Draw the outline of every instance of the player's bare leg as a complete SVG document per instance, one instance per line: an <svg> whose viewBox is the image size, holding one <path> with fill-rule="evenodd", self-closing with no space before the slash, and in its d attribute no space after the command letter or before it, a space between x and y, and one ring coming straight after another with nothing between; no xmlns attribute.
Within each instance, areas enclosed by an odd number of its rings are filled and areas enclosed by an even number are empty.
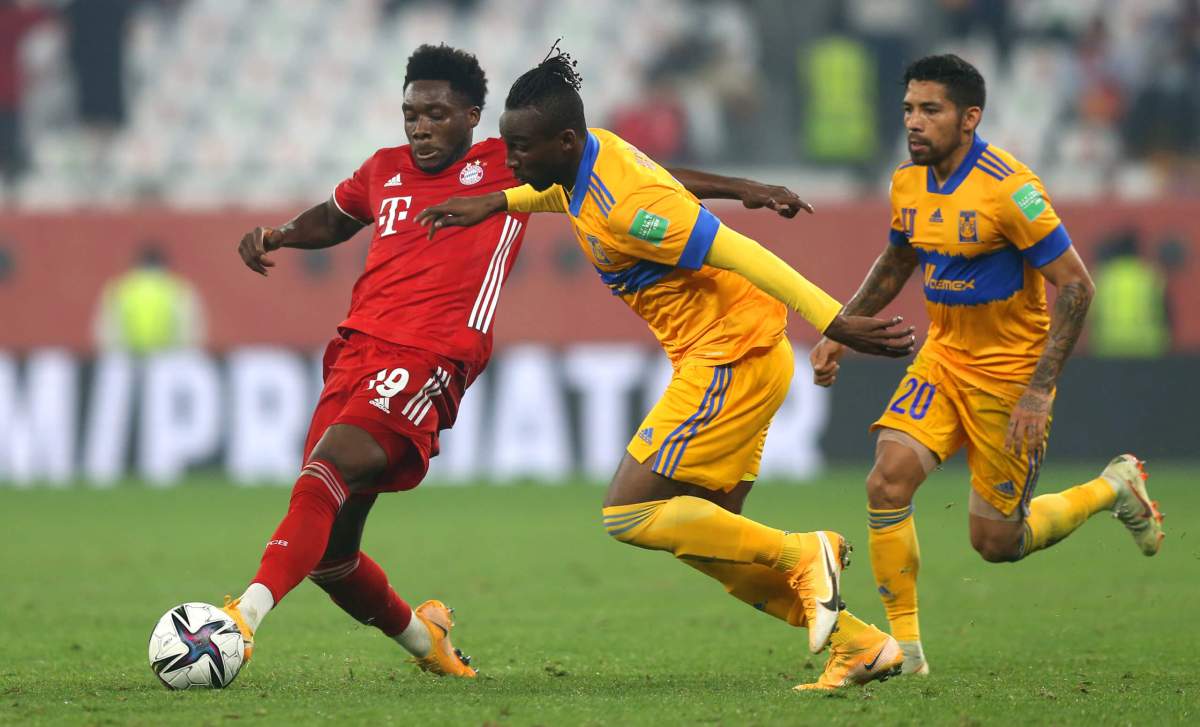
<svg viewBox="0 0 1200 727"><path fill-rule="evenodd" d="M875 463L867 479L870 555L875 582L889 620L891 633L897 640L904 654L903 673L927 675L929 670L920 640L917 589L920 555L912 504L915 493L938 462L935 455L909 435L893 429L882 429L877 443Z"/></svg>
<svg viewBox="0 0 1200 727"><path fill-rule="evenodd" d="M753 483L743 481L725 493L664 477L626 453L609 488L603 507L606 531L618 540L643 548L669 551L682 561L721 581L730 593L794 625L808 625L810 650L822 650L839 621L839 581L848 546L839 534L822 531L811 533L792 533L765 526L738 514Z"/></svg>

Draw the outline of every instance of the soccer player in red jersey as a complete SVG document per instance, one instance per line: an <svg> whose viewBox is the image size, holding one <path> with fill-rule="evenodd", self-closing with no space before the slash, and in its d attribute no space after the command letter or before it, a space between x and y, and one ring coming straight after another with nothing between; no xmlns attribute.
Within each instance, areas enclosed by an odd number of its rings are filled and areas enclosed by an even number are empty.
<svg viewBox="0 0 1200 727"><path fill-rule="evenodd" d="M224 607L241 629L250 658L254 633L269 610L307 576L354 618L377 627L411 653L422 670L471 679L477 672L450 642L451 610L431 599L414 610L395 593L381 567L359 549L364 523L378 493L412 489L420 483L438 449L438 432L453 425L462 395L488 363L499 293L520 249L528 215L518 213L493 216L479 226L454 228L432 242L414 219L418 211L457 194L501 191L518 185L505 163L505 145L494 138L471 144L486 93L486 78L473 55L444 46L424 45L409 58L404 83L404 124L409 145L379 150L334 190L333 196L278 228L259 227L243 236L237 249L246 266L264 276L275 263L268 254L281 248L317 249L339 244L370 223L375 225L364 272L354 286L350 310L324 355L324 385L306 440L302 467L286 515L267 544L259 570L244 593ZM767 207L788 218L809 207L785 188L676 169L678 179L701 197L739 199L748 207Z"/></svg>

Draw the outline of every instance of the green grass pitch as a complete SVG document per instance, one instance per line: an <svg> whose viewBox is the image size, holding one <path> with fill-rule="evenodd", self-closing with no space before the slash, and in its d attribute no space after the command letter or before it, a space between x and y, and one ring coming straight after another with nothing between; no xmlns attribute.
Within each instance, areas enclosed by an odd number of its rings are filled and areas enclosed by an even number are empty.
<svg viewBox="0 0 1200 727"><path fill-rule="evenodd" d="M1197 608L1200 597L1199 469L1151 465L1151 490L1167 513L1168 540L1158 558L1143 558L1117 522L1098 515L1065 543L1016 565L987 565L971 551L967 541L965 472L954 468L935 474L917 497L917 519L922 548L921 616L933 677L900 679L831 695L793 694L791 685L816 678L825 658L807 655L805 635L726 596L719 586L664 554L641 551L610 541L599 526L599 486L429 487L381 498L367 530L364 548L385 566L399 592L414 604L433 595L458 608L455 639L483 670L475 683L428 678L404 662L399 647L338 611L312 584L301 584L263 624L255 660L228 690L170 693L161 688L146 665L149 628L166 609L188 599L215 602L242 589L286 503L286 490L237 488L203 477L171 491L125 486L107 491L0 490L3 637L0 641L0 722L19 724L375 724L557 725L702 724L1183 724L1200 716ZM859 546L843 587L851 609L876 624L884 621L867 562L862 467L835 470L812 486L763 483L750 499L746 514L787 529L838 528ZM1092 469L1048 467L1041 479L1041 491L1057 490L1091 476Z"/></svg>

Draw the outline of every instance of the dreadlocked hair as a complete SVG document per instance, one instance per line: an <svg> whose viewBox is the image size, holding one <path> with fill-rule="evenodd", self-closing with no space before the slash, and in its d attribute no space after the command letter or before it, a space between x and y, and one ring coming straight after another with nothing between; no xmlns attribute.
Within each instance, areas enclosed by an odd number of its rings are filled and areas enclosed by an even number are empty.
<svg viewBox="0 0 1200 727"><path fill-rule="evenodd" d="M586 134L586 124L582 100L579 93L583 80L576 70L577 62L560 48L557 39L545 58L537 66L523 74L513 83L505 102L506 110L529 108L536 109L550 127L549 134L570 128L581 135Z"/></svg>

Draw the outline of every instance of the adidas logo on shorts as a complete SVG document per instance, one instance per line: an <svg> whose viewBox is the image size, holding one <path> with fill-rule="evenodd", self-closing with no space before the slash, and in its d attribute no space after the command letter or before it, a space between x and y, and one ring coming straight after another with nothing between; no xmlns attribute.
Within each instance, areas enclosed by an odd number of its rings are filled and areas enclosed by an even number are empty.
<svg viewBox="0 0 1200 727"><path fill-rule="evenodd" d="M382 411L386 413L390 413L390 399L387 397L379 397L369 401L369 403Z"/></svg>
<svg viewBox="0 0 1200 727"><path fill-rule="evenodd" d="M643 429L638 433L638 437L647 444L652 444L653 438L653 427L648 427Z"/></svg>

